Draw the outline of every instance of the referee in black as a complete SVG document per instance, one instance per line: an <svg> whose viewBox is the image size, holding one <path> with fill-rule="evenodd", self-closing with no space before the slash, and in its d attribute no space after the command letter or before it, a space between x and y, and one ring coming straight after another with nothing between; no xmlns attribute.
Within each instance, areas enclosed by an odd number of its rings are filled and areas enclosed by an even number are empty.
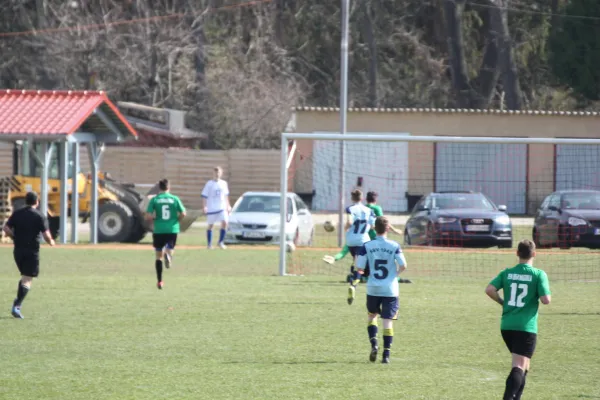
<svg viewBox="0 0 600 400"><path fill-rule="evenodd" d="M26 207L14 211L3 228L3 231L14 241L14 260L20 272L21 276L18 287L17 296L13 303L11 314L16 318L23 319L21 312L21 305L23 301L30 289L33 278L38 276L39 272L39 260L40 244L39 237L41 232L46 242L52 246L56 245L49 230L47 218L37 209L39 202L38 195L34 192L28 192L26 195Z"/></svg>

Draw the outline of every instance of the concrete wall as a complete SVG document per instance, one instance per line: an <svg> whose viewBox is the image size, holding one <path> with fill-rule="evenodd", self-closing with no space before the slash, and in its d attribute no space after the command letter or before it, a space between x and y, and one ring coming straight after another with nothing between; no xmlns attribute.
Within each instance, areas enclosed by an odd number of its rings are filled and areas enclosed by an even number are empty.
<svg viewBox="0 0 600 400"><path fill-rule="evenodd" d="M450 136L540 137L585 138L600 138L600 113L563 113L527 112L518 114L506 112L472 112L456 110L451 111L399 110L351 110L348 114L348 132L376 133L381 132L407 132L414 136L427 136L431 135ZM553 145L543 145L533 144L528 147L528 186L527 201L529 213L536 208L547 193L553 192L555 162ZM409 143L409 193L413 195L423 195L434 190L435 168L434 143ZM307 133L318 131L339 132L339 112L334 109L302 108L296 111L296 132ZM293 189L298 192L312 192L312 174L310 158L312 153L312 141L298 141L298 151L294 163L294 174Z"/></svg>

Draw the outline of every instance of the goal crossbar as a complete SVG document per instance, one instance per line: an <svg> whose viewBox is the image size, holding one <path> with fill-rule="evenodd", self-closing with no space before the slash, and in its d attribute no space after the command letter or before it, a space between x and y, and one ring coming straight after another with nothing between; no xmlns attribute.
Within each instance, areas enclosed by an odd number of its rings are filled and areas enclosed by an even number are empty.
<svg viewBox="0 0 600 400"><path fill-rule="evenodd" d="M350 132L343 134L331 132L299 133L283 132L281 136L280 211L279 276L286 276L286 256L287 246L286 237L288 178L288 169L292 161L288 155L288 141L293 140L303 140L352 141L388 141L411 142L456 143L518 144L539 144L562 145L600 145L600 139L581 138L521 137L480 137L434 136L412 136L408 133L392 133L388 134L376 133L354 133Z"/></svg>

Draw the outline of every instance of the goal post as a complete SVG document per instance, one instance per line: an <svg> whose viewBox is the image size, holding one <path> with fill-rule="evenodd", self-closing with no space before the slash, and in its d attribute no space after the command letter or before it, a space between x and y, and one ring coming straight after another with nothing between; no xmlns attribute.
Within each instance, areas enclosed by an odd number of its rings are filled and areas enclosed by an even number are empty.
<svg viewBox="0 0 600 400"><path fill-rule="evenodd" d="M403 236L390 233L390 239L400 242L406 254L410 275L434 276L488 277L516 262L516 244L523 239L534 239L540 249L536 262L541 268L550 269L554 279L600 280L600 235L600 203L597 210L587 203L600 199L600 139L551 138L545 137L488 137L414 136L409 133L314 132L310 133L283 133L281 137L281 178L279 275L313 274L346 276L351 256L334 264L325 264L322 256L338 254L337 233L324 230L324 222L342 230L337 221L344 210L340 210L339 176L343 173L346 183L343 195L348 205L352 188L378 193L377 202ZM573 204L551 210L542 202L559 190L583 191ZM312 216L310 223L296 215L304 203L294 193L303 197ZM345 146L346 164L341 166L339 155L341 146ZM295 153L288 151L292 140ZM461 209L446 212L450 206Z"/></svg>

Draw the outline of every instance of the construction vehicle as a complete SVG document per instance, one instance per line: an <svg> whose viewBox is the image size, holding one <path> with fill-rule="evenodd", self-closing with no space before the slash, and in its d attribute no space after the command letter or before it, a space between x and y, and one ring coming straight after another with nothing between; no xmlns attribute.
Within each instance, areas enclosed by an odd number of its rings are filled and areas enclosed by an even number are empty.
<svg viewBox="0 0 600 400"><path fill-rule="evenodd" d="M141 195L135 188L134 184L118 182L111 178L109 173L98 172L98 242L113 242L136 243L140 241L152 230L152 226L144 217L145 208L150 198L158 194L158 184L152 187L145 195ZM25 196L28 191L34 191L41 194L41 182L42 168L37 163L34 157L22 156L31 150L39 154L41 148L39 143L31 143L32 149L28 148L29 143L24 142L15 145L13 169L13 176L2 179L4 183L3 187L8 187L8 194L0 197L0 202L5 202L3 208L13 211L25 206ZM52 153L48 174L48 222L53 237L58 237L60 224L60 182L59 175L60 155L56 148ZM91 175L84 175L79 171L77 181L77 192L79 196L79 217L85 224L91 215L92 187ZM201 212L190 210L187 215L181 222L181 232L186 231L199 216ZM68 217L71 217L72 180L71 165L69 170L67 187L68 191L69 213Z"/></svg>

